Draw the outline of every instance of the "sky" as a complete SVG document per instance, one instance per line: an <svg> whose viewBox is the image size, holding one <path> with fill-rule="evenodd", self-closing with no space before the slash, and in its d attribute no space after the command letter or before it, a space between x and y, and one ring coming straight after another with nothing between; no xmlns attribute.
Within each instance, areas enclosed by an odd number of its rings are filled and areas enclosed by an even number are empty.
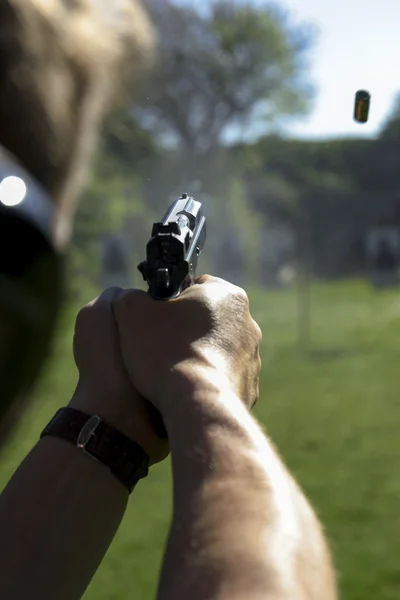
<svg viewBox="0 0 400 600"><path fill-rule="evenodd" d="M294 20L300 22L305 21L315 24L319 31L316 46L311 56L311 77L317 87L317 96L312 113L308 119L291 127L291 133L311 137L346 135L371 136L379 130L390 112L396 94L400 89L400 0L286 0L281 4L290 10ZM371 103L369 121L363 125L353 122L354 94L359 89L367 89L371 95Z"/></svg>
<svg viewBox="0 0 400 600"><path fill-rule="evenodd" d="M292 136L307 138L327 138L348 136L369 137L377 133L390 113L396 95L400 90L400 0L283 0L277 3L288 10L294 24L306 23L314 25L318 32L314 48L310 54L310 79L316 88L316 96L311 114L297 122L291 121L287 133ZM359 124L353 121L354 96L358 89L365 89L371 93L371 104L369 120L366 124ZM204 0L180 0L187 4L200 4ZM253 0L252 4L264 4L263 0Z"/></svg>

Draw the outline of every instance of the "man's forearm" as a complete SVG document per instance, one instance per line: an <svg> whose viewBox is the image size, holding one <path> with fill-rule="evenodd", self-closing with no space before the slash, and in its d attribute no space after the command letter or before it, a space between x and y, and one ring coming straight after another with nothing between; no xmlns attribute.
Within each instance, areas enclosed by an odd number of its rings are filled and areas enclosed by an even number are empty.
<svg viewBox="0 0 400 600"><path fill-rule="evenodd" d="M182 413L182 420L169 428L174 478L174 515L163 568L158 598L162 600L204 599L215 600L257 599L270 600L330 600L336 597L333 573L328 552L318 523L306 500L286 470L264 434L237 397L216 391L211 385L207 396L194 402L195 410Z"/></svg>
<svg viewBox="0 0 400 600"><path fill-rule="evenodd" d="M0 581L0 597L9 600L22 600L26 598L33 600L79 600L93 577L117 530L123 516L128 498L128 492L106 467L78 450L70 442L47 436L39 442L18 469L0 497L0 554L2 562L2 575Z"/></svg>
<svg viewBox="0 0 400 600"><path fill-rule="evenodd" d="M18 469L0 497L0 553L2 564L2 573L0 581L0 597L9 600L80 600L105 554L117 530L123 516L129 495L125 488L105 466L79 451L71 443L52 437L46 437L39 442Z"/></svg>

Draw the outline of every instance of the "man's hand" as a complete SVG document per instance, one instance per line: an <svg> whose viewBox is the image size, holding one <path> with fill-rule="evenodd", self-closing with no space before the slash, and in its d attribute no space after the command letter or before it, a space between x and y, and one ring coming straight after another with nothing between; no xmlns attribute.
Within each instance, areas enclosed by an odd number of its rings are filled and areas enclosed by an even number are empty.
<svg viewBox="0 0 400 600"><path fill-rule="evenodd" d="M230 600L241 598L285 600L301 598L334 600L336 596L333 572L325 542L317 520L306 500L287 472L273 447L249 412L258 396L260 330L250 315L247 296L244 291L219 279L203 276L176 300L155 301L146 293L135 290L120 293L113 302L124 362L133 386L161 412L168 432L171 448L174 483L174 514L164 560L157 598L161 600L201 599Z"/></svg>
<svg viewBox="0 0 400 600"><path fill-rule="evenodd" d="M243 290L218 278L203 276L197 279L197 284L184 291L179 298L167 301L155 301L147 293L137 290L128 290L117 295L113 302L114 312L118 326L123 359L130 379L136 389L166 416L178 401L178 411L182 408L183 396L182 381L200 385L203 375L236 394L250 409L258 398L258 378L261 365L259 351L261 331L249 313L248 298Z"/></svg>
<svg viewBox="0 0 400 600"><path fill-rule="evenodd" d="M168 443L158 437L152 425L148 410L148 404L132 387L122 361L118 337L118 332L111 304L124 294L122 288L110 288L82 309L77 316L73 346L75 361L79 371L79 382L70 406L89 414L97 414L126 435L141 445L149 455L151 464L161 461L169 454Z"/></svg>

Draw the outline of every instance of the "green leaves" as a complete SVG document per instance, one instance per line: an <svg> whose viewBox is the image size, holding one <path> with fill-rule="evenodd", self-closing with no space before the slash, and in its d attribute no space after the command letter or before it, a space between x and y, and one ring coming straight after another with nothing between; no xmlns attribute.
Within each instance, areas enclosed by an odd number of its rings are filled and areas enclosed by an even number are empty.
<svg viewBox="0 0 400 600"><path fill-rule="evenodd" d="M252 129L264 130L275 119L306 112L311 96L311 89L307 81L305 57L311 44L312 34L309 28L292 26L284 12L273 7L235 4L221 0L214 1L209 12L201 13L194 7L181 7L171 1L149 0L148 5L159 34L159 61L153 77L147 82L137 116L146 127L164 140L167 136L193 155L205 155L213 147L222 143L228 131L246 126L252 121Z"/></svg>

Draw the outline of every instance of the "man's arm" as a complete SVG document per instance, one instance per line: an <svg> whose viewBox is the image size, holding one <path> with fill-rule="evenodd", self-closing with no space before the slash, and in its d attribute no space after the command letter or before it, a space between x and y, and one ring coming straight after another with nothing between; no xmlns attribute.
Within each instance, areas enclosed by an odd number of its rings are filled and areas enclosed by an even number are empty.
<svg viewBox="0 0 400 600"><path fill-rule="evenodd" d="M123 516L129 495L127 490L107 467L89 457L66 441L52 437L45 437L37 444L18 469L0 497L0 550L1 562L0 597L9 600L77 600L81 598L109 547Z"/></svg>
<svg viewBox="0 0 400 600"><path fill-rule="evenodd" d="M10 600L80 600L110 545L124 514L129 495L127 489L107 467L89 456L67 441L50 436L42 438L18 469L0 497L0 598ZM79 373L79 383L69 406L88 415L97 415L126 436L139 444L148 455L151 465L163 459L168 453L167 442L158 438L149 418L144 400L133 389L122 366L116 326L111 308L111 301L120 290L110 289L82 310L77 317L74 339L74 354Z"/></svg>
<svg viewBox="0 0 400 600"><path fill-rule="evenodd" d="M158 600L240 600L332 600L336 598L335 580L328 550L318 522L307 501L281 462L269 441L241 401L234 394L221 390L229 388L211 383L205 386L203 377L200 384L186 382L174 395L190 394L192 402L177 402L177 413L168 419L167 424L171 446L174 482L174 515L163 567L158 596Z"/></svg>
<svg viewBox="0 0 400 600"><path fill-rule="evenodd" d="M304 496L288 473L268 440L249 412L258 398L258 381L261 365L259 350L262 333L249 312L249 301L244 291L218 278L202 276L176 299L166 302L155 302L145 293L133 290L120 295L113 306L118 326L123 360L133 386L159 410L164 420L171 447L174 482L174 514L159 587L158 600L334 600L336 596L333 572L329 556L319 524Z"/></svg>

